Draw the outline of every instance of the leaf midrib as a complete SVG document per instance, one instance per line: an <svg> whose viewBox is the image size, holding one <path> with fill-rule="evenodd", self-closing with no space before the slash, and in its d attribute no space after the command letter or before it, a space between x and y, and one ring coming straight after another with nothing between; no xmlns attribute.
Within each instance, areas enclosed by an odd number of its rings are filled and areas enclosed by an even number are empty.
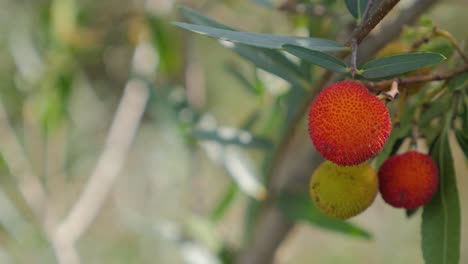
<svg viewBox="0 0 468 264"><path fill-rule="evenodd" d="M444 224L443 245L443 256L442 258L443 264L446 264L447 252L447 243L448 216L447 207L445 197L445 188L444 179L441 179L441 199L443 211L444 220ZM440 139L447 139L442 141L440 146L442 150L444 149L446 141L448 142L447 132L445 127L443 135L445 137ZM441 168L445 168L444 159L443 157L439 156L441 167ZM446 176L447 175L442 176L445 178Z"/></svg>
<svg viewBox="0 0 468 264"><path fill-rule="evenodd" d="M421 61L423 61L423 59L422 59L417 60L416 58L416 60L404 62L393 63L381 65L382 66L377 66L370 68L367 69L363 68L364 72L382 68L396 65L407 64L413 63ZM431 64L424 65L427 66L437 62L431 62ZM423 65L422 67L424 67Z"/></svg>

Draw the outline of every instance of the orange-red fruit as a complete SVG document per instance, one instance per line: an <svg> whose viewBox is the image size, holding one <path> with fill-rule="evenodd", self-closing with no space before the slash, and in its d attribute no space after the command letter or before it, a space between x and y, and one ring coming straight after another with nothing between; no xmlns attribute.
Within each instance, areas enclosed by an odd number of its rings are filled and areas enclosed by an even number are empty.
<svg viewBox="0 0 468 264"><path fill-rule="evenodd" d="M414 209L427 203L433 196L437 190L439 180L438 175L438 171L435 162L427 155L413 151L404 154L392 156L385 161L378 172L380 193L385 201L392 206L399 208Z"/></svg>
<svg viewBox="0 0 468 264"><path fill-rule="evenodd" d="M391 120L387 108L376 96L371 93L362 85L353 81L342 81L331 85L322 90L311 105L309 112L309 134L317 150L325 158L339 165L345 166L356 165L364 162L375 156L383 147L391 132Z"/></svg>

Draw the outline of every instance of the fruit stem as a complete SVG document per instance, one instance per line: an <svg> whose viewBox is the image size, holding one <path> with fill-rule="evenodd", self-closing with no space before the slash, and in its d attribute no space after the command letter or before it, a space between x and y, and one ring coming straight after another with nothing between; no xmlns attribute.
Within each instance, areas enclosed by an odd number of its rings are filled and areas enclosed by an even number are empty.
<svg viewBox="0 0 468 264"><path fill-rule="evenodd" d="M356 37L351 40L351 47L352 49L350 67L350 72L353 80L357 71L357 65L356 67L357 57L357 53L358 45Z"/></svg>
<svg viewBox="0 0 468 264"><path fill-rule="evenodd" d="M411 139L411 145L413 149L413 150L418 151L418 141L419 135L420 135L418 126L417 121L413 119L411 125L411 130L412 134Z"/></svg>
<svg viewBox="0 0 468 264"><path fill-rule="evenodd" d="M357 59L358 41L357 37L353 37L352 39L351 37L351 52L350 71L351 75L354 80L354 75L358 72L357 67ZM357 30L363 27L369 15L371 7L373 3L373 0L368 0L364 12L356 29Z"/></svg>
<svg viewBox="0 0 468 264"><path fill-rule="evenodd" d="M404 106L407 98L408 92L408 90L407 89L403 89L401 96L398 100L397 110L394 117L394 127L399 127L400 123L401 114L403 111Z"/></svg>
<svg viewBox="0 0 468 264"><path fill-rule="evenodd" d="M363 14L360 21L359 26L359 27L363 27L362 26L367 19L370 13L371 7L372 9L373 0L368 0Z"/></svg>
<svg viewBox="0 0 468 264"><path fill-rule="evenodd" d="M397 98L398 98L399 94L399 88L398 90L399 82L398 80L393 80L390 90L387 92L382 93L376 96L381 100L387 102L387 103Z"/></svg>

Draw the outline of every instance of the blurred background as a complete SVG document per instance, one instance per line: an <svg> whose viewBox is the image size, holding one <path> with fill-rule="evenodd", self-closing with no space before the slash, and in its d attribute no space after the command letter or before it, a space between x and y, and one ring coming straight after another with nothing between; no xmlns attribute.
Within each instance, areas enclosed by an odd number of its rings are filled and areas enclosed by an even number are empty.
<svg viewBox="0 0 468 264"><path fill-rule="evenodd" d="M274 144L284 131L284 120L290 114L284 98L289 89L286 82L254 67L215 40L183 31L169 22L183 20L177 10L178 5L185 5L224 23L247 31L294 35L307 35L305 16L291 14L275 9L282 1L216 0L1 0L0 5L0 258L0 263L56 263L55 251L61 250L60 241L53 235L63 219L67 219L91 177L96 176L98 188L88 194L91 200L82 204L93 206L97 213L83 227L74 244L83 263L231 263L232 253L244 246L249 236L249 205L251 200L265 198L265 188L262 182ZM372 207L350 221L369 231L371 239L327 231L307 224L299 224L281 246L275 257L275 263L423 263L420 248L420 212L408 220L403 211L390 208L378 197ZM449 31L460 41L467 41L468 5L465 0L446 0L437 2L426 16L442 28ZM352 19L341 0L308 1L333 7L332 14L313 29L317 37L342 38L340 29L352 26ZM462 263L468 263L468 182L467 164L457 144L453 144L462 211ZM413 1L401 1L390 17ZM122 109L121 119L114 119L117 109Z"/></svg>

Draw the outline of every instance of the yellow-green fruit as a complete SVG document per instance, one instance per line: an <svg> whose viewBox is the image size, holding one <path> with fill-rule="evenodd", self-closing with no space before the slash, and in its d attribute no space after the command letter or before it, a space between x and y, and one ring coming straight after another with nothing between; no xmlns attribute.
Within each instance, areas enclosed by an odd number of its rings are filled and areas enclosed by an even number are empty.
<svg viewBox="0 0 468 264"><path fill-rule="evenodd" d="M333 218L342 219L346 219L354 216L362 212L370 206L374 200L378 191L378 180L375 170L367 163L363 163L353 166L339 166L329 161L324 161L317 169L312 176L310 183L310 194L316 207L325 214Z"/></svg>

